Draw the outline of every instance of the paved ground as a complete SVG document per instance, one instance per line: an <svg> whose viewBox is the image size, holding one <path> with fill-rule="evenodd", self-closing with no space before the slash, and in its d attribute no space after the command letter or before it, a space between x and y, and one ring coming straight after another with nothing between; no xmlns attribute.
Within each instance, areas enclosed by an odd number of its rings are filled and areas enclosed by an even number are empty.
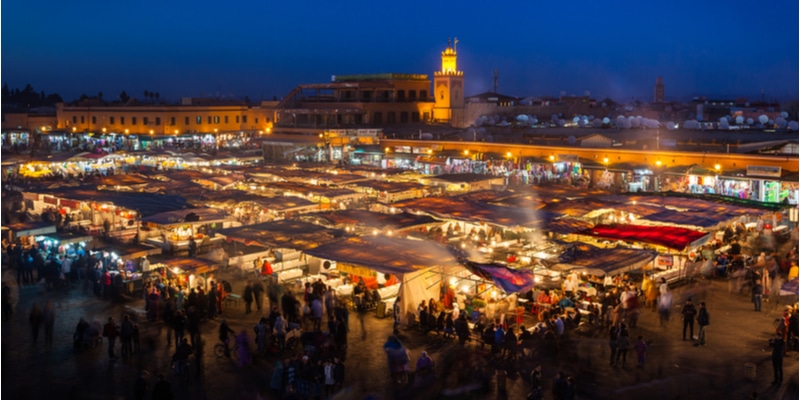
<svg viewBox="0 0 800 400"><path fill-rule="evenodd" d="M644 312L637 328L631 330L632 338L642 334L650 343L650 353L645 369L636 369L633 353L626 369L611 367L607 361L609 351L604 332L582 335L572 332L557 355L537 355L531 360L516 362L497 361L472 343L464 351L449 340L411 330L402 332L401 337L415 360L424 348L437 360L439 386L421 392L391 383L382 346L392 327L391 319L379 319L370 314L364 320L367 335L363 336L357 316L351 313L348 352L346 362L347 388L340 397L362 399L366 393L385 398L497 398L524 399L529 390L526 376L534 363L542 363L545 382L545 398L551 398L550 381L557 370L576 378L578 398L617 399L663 398L668 399L720 398L745 399L753 392L759 393L759 399L798 399L798 355L793 351L785 360L786 379L782 387L771 386L772 374L767 343L781 309L776 302L766 303L762 313L754 312L747 296L729 293L727 281L702 281L676 288L677 300L688 296L708 304L712 323L708 330L708 346L695 348L690 341L681 341L680 323L676 318L664 329L659 328L655 312ZM144 369L150 372L150 389L155 382L155 374L165 372L178 399L215 399L231 396L242 399L263 399L276 398L269 391L269 376L277 358L256 360L253 366L240 368L229 359L217 358L212 351L219 320L205 321L202 328L206 342L199 360L200 373L184 379L171 374L169 363L173 349L167 349L165 334L158 325L142 322L142 354L126 360L108 361L105 344L82 352L73 351L71 335L80 316L102 322L110 315L119 320L125 311L143 310L143 302L137 299L124 304L112 304L98 299L79 288L43 292L36 286L18 288L19 300L12 320L2 322L2 395L9 398L132 399L134 378ZM39 339L39 346L33 346L27 318L33 302L43 303L52 299L57 308L54 344L49 348L43 347L43 335ZM488 391L455 396L444 395L475 380L470 365L492 376L497 368L508 372L507 394L497 393L495 377L491 379ZM235 331L245 327L249 333L259 316L245 316L242 307L224 312ZM755 381L747 380L745 363L756 363L757 375ZM237 293L244 284L230 276ZM2 280L14 282L6 272Z"/></svg>

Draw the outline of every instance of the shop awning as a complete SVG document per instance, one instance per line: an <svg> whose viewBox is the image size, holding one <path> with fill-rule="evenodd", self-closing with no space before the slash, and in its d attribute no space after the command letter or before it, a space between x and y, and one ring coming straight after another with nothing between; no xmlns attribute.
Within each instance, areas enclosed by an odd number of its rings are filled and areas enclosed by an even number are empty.
<svg viewBox="0 0 800 400"><path fill-rule="evenodd" d="M615 225L599 225L578 233L581 234L600 238L613 239L634 242L639 242L663 246L671 249L682 250L692 245L697 246L701 241L706 240L711 236L707 233L678 227L666 226L649 226L619 224Z"/></svg>
<svg viewBox="0 0 800 400"><path fill-rule="evenodd" d="M658 255L656 251L652 250L629 249L625 248L601 248L584 243L576 243L559 256L556 263L549 267L554 270L564 271L584 272L596 276L615 275L640 268L650 262Z"/></svg>
<svg viewBox="0 0 800 400"><path fill-rule="evenodd" d="M215 271L217 269L218 263L211 260L200 258L176 258L163 261L160 262L161 266L165 267L173 273L177 273L201 275L207 273ZM157 268L160 265L156 265Z"/></svg>
<svg viewBox="0 0 800 400"><path fill-rule="evenodd" d="M83 235L75 234L71 232L64 232L62 233L53 233L44 235L45 238L54 241L58 245L64 245L64 246L75 243L87 242L91 242L93 239L93 237L89 235Z"/></svg>
<svg viewBox="0 0 800 400"><path fill-rule="evenodd" d="M534 275L532 271L526 270L514 270L503 264L491 263L480 263L469 261L463 265L472 273L484 279L489 280L502 289L507 293L511 293L524 292L530 290L534 285Z"/></svg>
<svg viewBox="0 0 800 400"><path fill-rule="evenodd" d="M107 252L113 254L115 254L124 261L144 257L151 255L157 255L162 253L162 248L146 245L126 245L118 244L90 250L93 252Z"/></svg>
<svg viewBox="0 0 800 400"><path fill-rule="evenodd" d="M14 237L16 238L28 236L34 236L52 234L56 232L56 227L52 223L44 222L21 222L8 225L8 228L14 233Z"/></svg>

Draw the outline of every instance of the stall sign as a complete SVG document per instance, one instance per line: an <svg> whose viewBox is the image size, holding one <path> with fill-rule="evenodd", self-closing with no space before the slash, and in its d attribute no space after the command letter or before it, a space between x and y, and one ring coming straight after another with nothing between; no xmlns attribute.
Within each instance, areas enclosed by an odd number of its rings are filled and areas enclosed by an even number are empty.
<svg viewBox="0 0 800 400"><path fill-rule="evenodd" d="M47 196L43 198L43 202L49 204L54 205L58 205L58 199L53 197Z"/></svg>
<svg viewBox="0 0 800 400"><path fill-rule="evenodd" d="M748 165L746 171L746 176L771 177L780 178L782 174L782 170L781 167L767 166L752 166Z"/></svg>
<svg viewBox="0 0 800 400"><path fill-rule="evenodd" d="M376 272L368 268L351 265L349 264L337 263L337 269L341 272L349 274L365 277L372 277L376 276Z"/></svg>
<svg viewBox="0 0 800 400"><path fill-rule="evenodd" d="M673 266L673 256L671 255L661 255L658 257L658 261L657 261L659 266L664 266L669 267Z"/></svg>
<svg viewBox="0 0 800 400"><path fill-rule="evenodd" d="M81 208L80 207L80 202L71 200L61 199L60 201L60 205L64 207L75 209Z"/></svg>

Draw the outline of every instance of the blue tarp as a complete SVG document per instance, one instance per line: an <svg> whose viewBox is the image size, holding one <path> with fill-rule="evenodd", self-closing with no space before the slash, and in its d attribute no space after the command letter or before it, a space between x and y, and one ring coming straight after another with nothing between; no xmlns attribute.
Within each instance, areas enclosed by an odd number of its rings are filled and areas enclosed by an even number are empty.
<svg viewBox="0 0 800 400"><path fill-rule="evenodd" d="M532 272L527 270L514 270L503 264L491 263L480 263L468 261L463 265L474 274L484 279L492 281L507 293L514 293L528 291L534 286L534 276Z"/></svg>

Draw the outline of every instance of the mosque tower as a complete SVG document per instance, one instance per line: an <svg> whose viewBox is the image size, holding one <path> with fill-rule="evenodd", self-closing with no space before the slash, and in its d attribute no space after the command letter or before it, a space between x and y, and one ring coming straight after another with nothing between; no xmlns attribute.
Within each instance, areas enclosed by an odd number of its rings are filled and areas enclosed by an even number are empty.
<svg viewBox="0 0 800 400"><path fill-rule="evenodd" d="M664 85L661 76L657 77L657 81L654 88L654 103L663 103L664 101Z"/></svg>
<svg viewBox="0 0 800 400"><path fill-rule="evenodd" d="M434 105L433 116L435 121L440 122L448 122L453 126L460 126L464 115L464 80L463 71L457 70L457 57L456 46L459 41L456 37L451 45L449 38L447 47L441 54L441 70L434 72L433 92L434 98Z"/></svg>

